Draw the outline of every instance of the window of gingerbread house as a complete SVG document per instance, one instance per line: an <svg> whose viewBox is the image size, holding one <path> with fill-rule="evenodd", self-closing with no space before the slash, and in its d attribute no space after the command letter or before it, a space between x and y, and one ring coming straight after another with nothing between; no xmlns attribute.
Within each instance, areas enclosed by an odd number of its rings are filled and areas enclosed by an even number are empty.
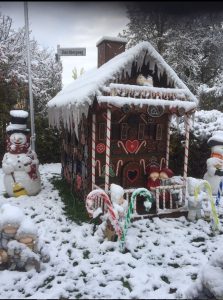
<svg viewBox="0 0 223 300"><path fill-rule="evenodd" d="M126 140L128 136L128 124L126 123L122 123L121 126L121 140Z"/></svg>
<svg viewBox="0 0 223 300"><path fill-rule="evenodd" d="M162 124L157 124L156 129L156 140L162 140L163 126Z"/></svg>
<svg viewBox="0 0 223 300"><path fill-rule="evenodd" d="M138 132L138 140L143 140L144 139L145 131L145 124L144 123L140 123L139 125Z"/></svg>
<svg viewBox="0 0 223 300"><path fill-rule="evenodd" d="M104 123L100 123L98 124L99 130L98 129L99 135L99 140L102 141L100 140L105 140L106 138L106 124Z"/></svg>

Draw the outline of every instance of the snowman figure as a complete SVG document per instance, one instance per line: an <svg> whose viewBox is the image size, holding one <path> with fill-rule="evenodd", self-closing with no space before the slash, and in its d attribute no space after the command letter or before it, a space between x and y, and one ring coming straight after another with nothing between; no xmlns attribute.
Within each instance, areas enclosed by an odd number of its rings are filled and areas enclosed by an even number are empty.
<svg viewBox="0 0 223 300"><path fill-rule="evenodd" d="M38 170L39 162L36 154L30 147L30 138L29 129L26 128L26 124L28 116L28 112L21 110L10 110L11 121L10 125L6 127L7 135L7 150L8 152L4 155L2 163L2 167L4 174L4 183L7 194L12 197L17 197L23 195L34 195L38 194L41 188L40 175Z"/></svg>
<svg viewBox="0 0 223 300"><path fill-rule="evenodd" d="M216 131L208 141L208 146L211 147L211 156L207 161L207 171L204 176L204 179L208 181L212 187L212 191L213 195L217 195L218 189L220 182L223 177L223 131Z"/></svg>

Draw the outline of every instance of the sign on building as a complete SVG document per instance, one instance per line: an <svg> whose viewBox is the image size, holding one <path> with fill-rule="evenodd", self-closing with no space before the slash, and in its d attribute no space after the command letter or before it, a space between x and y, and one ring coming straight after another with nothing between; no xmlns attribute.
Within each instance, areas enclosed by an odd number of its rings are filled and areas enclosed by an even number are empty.
<svg viewBox="0 0 223 300"><path fill-rule="evenodd" d="M60 45L57 45L57 49L56 60L59 61L61 55L62 56L86 56L86 48L60 48Z"/></svg>

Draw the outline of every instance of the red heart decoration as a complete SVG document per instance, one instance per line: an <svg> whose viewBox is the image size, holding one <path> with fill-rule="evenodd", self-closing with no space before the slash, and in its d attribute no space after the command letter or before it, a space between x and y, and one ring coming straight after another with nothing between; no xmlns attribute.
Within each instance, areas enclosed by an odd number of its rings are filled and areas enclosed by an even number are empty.
<svg viewBox="0 0 223 300"><path fill-rule="evenodd" d="M127 140L125 145L128 152L133 153L135 153L139 146L139 141L137 140L130 141L132 140Z"/></svg>
<svg viewBox="0 0 223 300"><path fill-rule="evenodd" d="M132 170L128 170L127 173L127 177L129 181L133 183L138 177L139 173L139 169L134 169Z"/></svg>

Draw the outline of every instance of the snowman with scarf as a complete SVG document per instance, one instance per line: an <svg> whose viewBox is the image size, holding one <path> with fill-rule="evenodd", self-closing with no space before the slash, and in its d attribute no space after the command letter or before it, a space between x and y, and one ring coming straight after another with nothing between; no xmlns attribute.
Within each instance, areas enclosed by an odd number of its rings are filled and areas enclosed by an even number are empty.
<svg viewBox="0 0 223 300"><path fill-rule="evenodd" d="M207 161L207 171L204 176L204 179L208 181L210 184L212 188L212 193L213 195L217 195L218 190L220 182L223 177L223 131L216 131L208 141L207 143L210 148L211 146L211 156Z"/></svg>
<svg viewBox="0 0 223 300"><path fill-rule="evenodd" d="M12 197L17 197L23 195L28 195L30 196L38 194L41 188L40 175L38 170L39 162L36 154L30 147L30 132L26 124L28 117L28 112L21 110L11 110L10 113L11 119L11 123L7 126L6 130L7 134L7 150L8 152L4 155L2 163L2 167L4 174L4 183L7 194Z"/></svg>

